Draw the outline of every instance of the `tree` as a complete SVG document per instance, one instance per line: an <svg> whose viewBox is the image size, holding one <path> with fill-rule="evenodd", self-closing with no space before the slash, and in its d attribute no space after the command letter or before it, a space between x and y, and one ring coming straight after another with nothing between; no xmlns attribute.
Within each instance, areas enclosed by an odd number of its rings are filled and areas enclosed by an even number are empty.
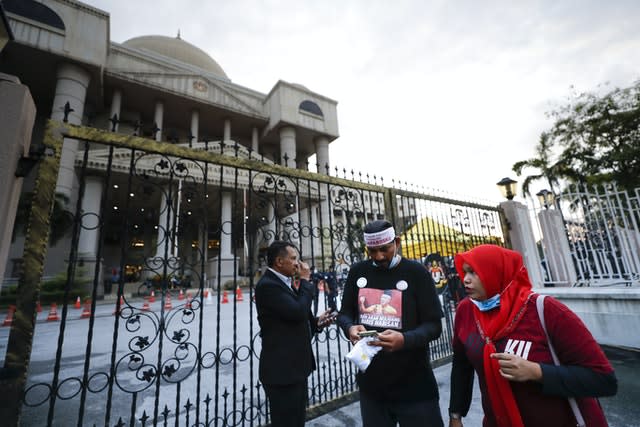
<svg viewBox="0 0 640 427"><path fill-rule="evenodd" d="M568 103L549 114L556 120L551 128L541 134L536 150L537 157L515 163L512 168L519 177L526 168L536 168L538 173L525 178L523 185L523 192L528 195L531 182L543 178L547 179L552 191L558 191L560 182L596 184L613 181L626 190L632 190L640 186L640 80L626 88L617 88L603 95L588 93L573 95Z"/></svg>

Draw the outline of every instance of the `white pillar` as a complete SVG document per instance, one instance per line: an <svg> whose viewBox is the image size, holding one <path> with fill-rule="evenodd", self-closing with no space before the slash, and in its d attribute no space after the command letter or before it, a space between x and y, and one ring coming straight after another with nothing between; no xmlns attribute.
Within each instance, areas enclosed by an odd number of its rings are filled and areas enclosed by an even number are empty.
<svg viewBox="0 0 640 427"><path fill-rule="evenodd" d="M167 249L168 256L172 256L173 248L171 237L173 218L173 208L171 199L169 195L169 187L165 187L161 199L156 248L155 257L164 258L165 254L165 246L169 245Z"/></svg>
<svg viewBox="0 0 640 427"><path fill-rule="evenodd" d="M231 120L229 119L225 119L224 122L223 138L223 142L226 143L230 141L231 139Z"/></svg>
<svg viewBox="0 0 640 427"><path fill-rule="evenodd" d="M56 120L63 121L64 117L64 106L68 101L72 110L68 116L68 122L77 125L81 125L84 109L87 88L90 80L90 75L84 70L72 64L65 63L59 66L57 72L57 80L52 110L51 119ZM76 179L75 174L75 159L78 148L78 141L74 139L65 139L61 156L59 173L56 186L56 192L64 194L66 197L71 198Z"/></svg>
<svg viewBox="0 0 640 427"><path fill-rule="evenodd" d="M223 192L221 202L221 229L220 238L219 255L213 258L209 263L209 270L208 274L212 287L222 286L228 281L233 279L235 274L235 270L238 265L238 258L233 254L232 239L232 194L229 192Z"/></svg>
<svg viewBox="0 0 640 427"><path fill-rule="evenodd" d="M521 253L532 283L534 287L544 287L544 281L540 259L539 257L527 206L521 203L513 201L506 201L499 204L508 223L509 233L512 248Z"/></svg>
<svg viewBox="0 0 640 427"><path fill-rule="evenodd" d="M29 148L31 143L32 131L36 116L36 107L28 87L21 84L17 78L4 75L0 80L0 141L2 141L2 148L0 152L0 203L3 213L0 217L0 292L2 287L6 263L9 256L14 225L24 178L15 176L20 158L28 156Z"/></svg>
<svg viewBox="0 0 640 427"><path fill-rule="evenodd" d="M101 201L103 189L103 184L100 178L93 176L87 176L85 179L85 187L83 197L81 202L82 216L82 226L79 237L78 246L78 253L80 257L92 259L96 257L98 245L98 236L100 231ZM105 209L113 209L113 206L106 206Z"/></svg>
<svg viewBox="0 0 640 427"><path fill-rule="evenodd" d="M296 154L297 150L296 145L296 135L295 128L289 126L285 126L280 129L280 149L281 165L290 167L294 167L295 165ZM287 158L285 161L285 157Z"/></svg>
<svg viewBox="0 0 640 427"><path fill-rule="evenodd" d="M109 119L112 119L116 114L119 121L121 119L121 105L122 93L120 89L115 89L113 94L111 106ZM111 121L109 121L109 131L113 128L116 133L119 127L119 123L115 123L115 128Z"/></svg>
<svg viewBox="0 0 640 427"><path fill-rule="evenodd" d="M538 216L543 237L542 242L544 250L546 265L550 276L550 280L557 286L573 286L577 281L577 276L573 262L561 212L555 209L544 209L539 212Z"/></svg>
<svg viewBox="0 0 640 427"><path fill-rule="evenodd" d="M98 278L96 285L97 296L104 296L102 259L97 258L101 220L107 209L113 209L113 206L105 206L101 208L101 200L104 187L101 178L93 176L85 176L85 187L81 204L82 220L82 225L78 241L78 256L84 265L84 277L92 281L87 286L86 290L90 291L93 285L93 281L96 273Z"/></svg>
<svg viewBox="0 0 640 427"><path fill-rule="evenodd" d="M231 228L232 220L232 196L230 192L222 192L221 211L221 225L222 223L220 239L220 256L223 258L227 258L232 256L232 226Z"/></svg>
<svg viewBox="0 0 640 427"><path fill-rule="evenodd" d="M199 141L198 137L199 127L199 111L197 110L193 110L191 114L191 121L190 132L193 138L192 140L193 142L197 142Z"/></svg>
<svg viewBox="0 0 640 427"><path fill-rule="evenodd" d="M316 152L316 158L318 165L318 173L328 175L329 159L329 139L325 136L317 136L314 141Z"/></svg>
<svg viewBox="0 0 640 427"><path fill-rule="evenodd" d="M259 132L257 128L258 127L253 127L252 132L251 146L254 153L257 155L259 154Z"/></svg>
<svg viewBox="0 0 640 427"><path fill-rule="evenodd" d="M266 245L269 246L275 240L276 226L275 209L273 203L267 203L267 219L268 223L265 225Z"/></svg>
<svg viewBox="0 0 640 427"><path fill-rule="evenodd" d="M155 135L155 141L162 141L163 117L164 105L162 101L157 101L155 105L154 120L156 126L160 129Z"/></svg>

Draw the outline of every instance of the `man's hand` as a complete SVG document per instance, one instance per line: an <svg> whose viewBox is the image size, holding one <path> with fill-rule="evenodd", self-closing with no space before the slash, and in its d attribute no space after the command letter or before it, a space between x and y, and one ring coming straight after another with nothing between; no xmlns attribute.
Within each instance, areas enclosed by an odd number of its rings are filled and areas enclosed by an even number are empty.
<svg viewBox="0 0 640 427"><path fill-rule="evenodd" d="M500 368L499 373L506 379L510 381L522 382L529 381L542 381L542 371L540 365L537 363L526 360L516 355L505 353L494 353L490 355L490 357L498 360Z"/></svg>
<svg viewBox="0 0 640 427"><path fill-rule="evenodd" d="M319 316L318 319L317 325L319 329L323 328L328 325L334 322L336 318L337 314L337 312L333 313L331 309L328 309Z"/></svg>
<svg viewBox="0 0 640 427"><path fill-rule="evenodd" d="M383 350L388 351L396 351L401 349L404 345L404 337L402 333L394 330L388 329L380 333L379 333L376 340L369 342L369 345L377 346L382 347Z"/></svg>
<svg viewBox="0 0 640 427"><path fill-rule="evenodd" d="M362 332L366 330L366 328L362 325L354 325L349 328L348 333L350 341L354 344L358 341L360 340L360 335L359 337L358 332Z"/></svg>
<svg viewBox="0 0 640 427"><path fill-rule="evenodd" d="M311 275L310 267L309 266L306 262L300 261L298 267L298 274L299 278L304 279L308 281L310 281Z"/></svg>

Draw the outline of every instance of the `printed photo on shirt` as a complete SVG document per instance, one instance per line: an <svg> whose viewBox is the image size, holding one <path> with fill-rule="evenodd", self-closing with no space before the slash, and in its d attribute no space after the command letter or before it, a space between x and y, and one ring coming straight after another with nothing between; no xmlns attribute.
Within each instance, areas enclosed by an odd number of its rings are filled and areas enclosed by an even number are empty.
<svg viewBox="0 0 640 427"><path fill-rule="evenodd" d="M402 292L398 290L394 290L390 289L386 290L367 288L363 288L359 290L358 300L359 304L360 323L366 326L381 328L402 329Z"/></svg>

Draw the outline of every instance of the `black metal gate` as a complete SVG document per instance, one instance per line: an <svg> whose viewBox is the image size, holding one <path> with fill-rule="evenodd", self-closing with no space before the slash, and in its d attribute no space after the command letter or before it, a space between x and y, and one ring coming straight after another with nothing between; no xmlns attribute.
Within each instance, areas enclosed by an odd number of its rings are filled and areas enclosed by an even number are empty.
<svg viewBox="0 0 640 427"><path fill-rule="evenodd" d="M320 271L333 273L341 284L352 263L363 259L362 226L371 219L391 219L403 240L403 255L423 262L437 282L445 309L444 334L430 346L433 361L450 356L451 329L457 279L451 263L455 253L483 242L504 244L500 216L497 208L430 195L405 185L384 186L381 178L365 176L331 176L278 166L237 144L213 143L161 144L154 141L50 122L44 143L57 153L41 163L25 245L24 270L20 280L13 324L8 335L2 385L6 421L21 416L21 426L64 425L146 426L151 425L258 426L270 421L264 392L256 376L260 346L253 296L254 285L265 266L263 251L274 238L292 241L299 248L301 258ZM309 380L309 412L312 417L351 399L356 391L354 367L343 358L351 346L334 325L313 339L318 367ZM59 224L49 222L62 138L79 140L76 162L77 191L66 206L73 223L63 242L47 252L48 231ZM59 267L59 287L41 279L44 264ZM328 292L319 291L318 311L328 304ZM49 296L44 312L38 313L39 300Z"/></svg>

